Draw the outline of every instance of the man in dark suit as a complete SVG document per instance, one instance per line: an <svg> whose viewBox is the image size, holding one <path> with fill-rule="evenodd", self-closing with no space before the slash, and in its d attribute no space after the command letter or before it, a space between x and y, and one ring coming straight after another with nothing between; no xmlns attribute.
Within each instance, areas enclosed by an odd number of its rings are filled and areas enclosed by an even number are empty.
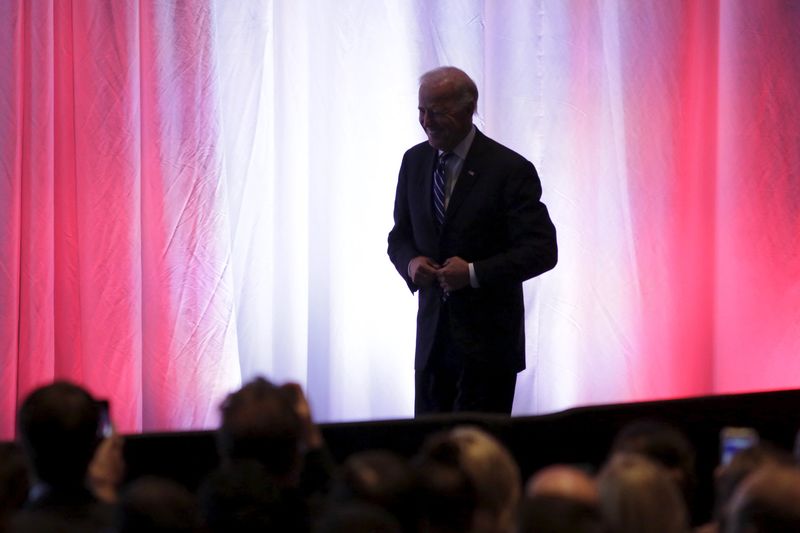
<svg viewBox="0 0 800 533"><path fill-rule="evenodd" d="M554 267L557 261L556 233L545 205L540 201L541 185L534 166L518 154L483 135L472 123L478 96L477 86L462 70L444 66L422 75L419 90L419 120L429 140L410 148L403 157L398 180L394 210L394 226L388 236L388 255L412 292L419 290L415 366L415 414L460 411L511 413L517 373L525 368L523 282Z"/></svg>

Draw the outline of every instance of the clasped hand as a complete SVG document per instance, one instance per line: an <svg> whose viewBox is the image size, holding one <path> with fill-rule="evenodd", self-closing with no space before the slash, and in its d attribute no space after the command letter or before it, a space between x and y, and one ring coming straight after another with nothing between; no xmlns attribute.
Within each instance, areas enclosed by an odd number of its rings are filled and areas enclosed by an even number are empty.
<svg viewBox="0 0 800 533"><path fill-rule="evenodd" d="M451 292L465 287L470 284L469 268L468 263L459 257L455 256L447 259L443 264L439 265L430 258L423 256L418 256L413 259L409 265L409 273L414 284L420 287L429 287L436 283L446 292Z"/></svg>

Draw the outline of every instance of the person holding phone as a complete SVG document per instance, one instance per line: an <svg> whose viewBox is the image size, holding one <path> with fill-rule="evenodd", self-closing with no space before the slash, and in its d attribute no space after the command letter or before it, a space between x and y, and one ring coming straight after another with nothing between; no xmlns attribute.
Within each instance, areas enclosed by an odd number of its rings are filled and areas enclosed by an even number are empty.
<svg viewBox="0 0 800 533"><path fill-rule="evenodd" d="M112 525L113 507L109 504L116 498L116 489L122 477L122 442L118 437L103 438L101 406L83 387L64 381L59 381L39 388L30 393L21 405L18 415L18 439L31 466L34 480L25 508L12 519L11 530L27 531L56 530L104 531ZM96 493L91 483L87 484L87 478L102 482L102 490Z"/></svg>

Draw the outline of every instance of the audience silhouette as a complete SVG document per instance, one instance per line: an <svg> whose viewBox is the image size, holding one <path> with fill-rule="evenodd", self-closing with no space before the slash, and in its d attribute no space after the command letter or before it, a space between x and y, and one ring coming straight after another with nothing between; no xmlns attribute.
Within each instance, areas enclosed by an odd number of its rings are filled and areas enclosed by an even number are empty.
<svg viewBox="0 0 800 533"><path fill-rule="evenodd" d="M18 443L0 443L0 532L81 532L126 533L149 532L430 533L683 533L691 531L689 506L696 481L694 446L679 428L651 420L638 420L620 429L597 476L587 465L553 464L540 469L523 484L515 458L497 436L475 426L459 425L431 434L417 451L404 457L390 450L369 450L351 454L336 465L327 449L301 386L291 383L277 385L260 376L230 394L220 405L221 420L216 435L220 462L198 487L188 487L172 479L144 476L124 481L123 439L105 428L102 403L77 384L61 381L39 387L28 395L18 411ZM716 497L712 521L696 529L696 533L727 533L800 531L800 472L791 453L763 442L738 453L714 473Z"/></svg>
<svg viewBox="0 0 800 533"><path fill-rule="evenodd" d="M29 464L33 482L23 509L12 518L9 528L13 531L40 531L53 530L76 531L104 531L111 526L113 509L110 503L103 501L100 497L113 498L114 492L106 486L109 481L106 471L112 462L104 458L96 469L98 486L94 488L89 474L90 466L104 438L101 425L101 411L99 403L83 388L68 382L56 382L34 390L21 405L18 416L19 441ZM101 450L108 455L115 446L105 446Z"/></svg>

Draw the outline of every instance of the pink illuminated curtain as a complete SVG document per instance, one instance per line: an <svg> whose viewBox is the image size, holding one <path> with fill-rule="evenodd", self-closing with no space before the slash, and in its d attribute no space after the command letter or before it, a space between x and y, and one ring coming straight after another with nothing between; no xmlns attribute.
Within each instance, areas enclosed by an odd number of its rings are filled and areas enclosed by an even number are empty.
<svg viewBox="0 0 800 533"><path fill-rule="evenodd" d="M463 67L480 86L477 127L536 163L559 238L560 262L556 269L526 284L528 368L519 378L514 414L541 413L578 405L716 393L798 387L800 383L800 36L800 3L791 1L489 0L429 1L166 1L0 0L0 439L13 437L16 408L33 386L68 378L111 400L114 420L122 431L211 427L222 396L257 374L304 384L320 421L411 416L415 302L385 256L397 168L404 149L424 138L416 119L416 78L427 69L447 63Z"/></svg>

